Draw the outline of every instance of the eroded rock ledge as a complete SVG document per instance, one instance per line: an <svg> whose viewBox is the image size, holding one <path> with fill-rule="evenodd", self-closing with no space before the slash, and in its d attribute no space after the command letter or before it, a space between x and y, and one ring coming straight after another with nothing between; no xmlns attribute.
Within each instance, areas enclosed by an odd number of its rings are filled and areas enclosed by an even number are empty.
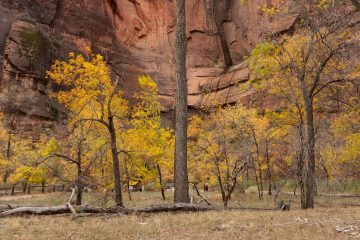
<svg viewBox="0 0 360 240"><path fill-rule="evenodd" d="M158 83L161 103L164 111L169 111L173 105L174 88L173 67L173 48L175 36L175 1L167 0L84 0L77 1L65 0L3 0L0 4L0 60L1 98L4 105L12 104L11 108L16 109L26 116L27 122L32 121L50 122L61 117L62 108L49 98L49 93L57 87L44 78L44 74L54 59L66 58L68 51L84 52L85 48L89 47L105 56L114 75L123 75L123 81L126 97L131 98L137 87L137 76L149 73ZM237 84L248 80L249 74L244 58L255 44L262 38L265 30L270 29L276 32L286 31L294 25L296 16L279 16L270 18L261 14L257 7L265 0L253 0L242 6L239 0L201 0L187 2L189 106L195 108L201 107L211 99L221 104L246 101L251 93L239 88Z"/></svg>

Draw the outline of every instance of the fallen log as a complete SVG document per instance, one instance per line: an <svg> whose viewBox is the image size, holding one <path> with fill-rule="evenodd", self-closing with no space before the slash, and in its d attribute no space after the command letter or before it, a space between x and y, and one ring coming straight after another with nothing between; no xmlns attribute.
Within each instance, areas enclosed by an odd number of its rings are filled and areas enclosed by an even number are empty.
<svg viewBox="0 0 360 240"><path fill-rule="evenodd" d="M193 212L210 211L223 209L225 208L219 208L211 206L202 205L186 203L174 203L172 204L168 204L152 205L143 207L139 207L131 208L132 211L136 213L148 213L169 212L175 212L179 211L188 212Z"/></svg>
<svg viewBox="0 0 360 240"><path fill-rule="evenodd" d="M21 207L2 212L0 214L0 218L15 215L22 215L26 214L35 215L54 215L59 214L72 213L73 211L66 205L62 205L64 206L42 207ZM73 206L75 212L78 213L116 213L110 209L96 207L90 206ZM118 213L122 213L119 209L115 212Z"/></svg>
<svg viewBox="0 0 360 240"><path fill-rule="evenodd" d="M118 213L125 214L137 214L148 213L171 212L196 212L205 211L220 210L220 208L212 207L201 205L182 203L175 203L173 204L169 204L153 205L144 207L128 208L102 208L91 206L73 206L74 210L77 214L82 213L108 214L114 214ZM70 213L74 212L66 205L61 206L45 207L21 207L2 212L0 214L0 218L9 216L18 215L30 214L31 215L52 215Z"/></svg>

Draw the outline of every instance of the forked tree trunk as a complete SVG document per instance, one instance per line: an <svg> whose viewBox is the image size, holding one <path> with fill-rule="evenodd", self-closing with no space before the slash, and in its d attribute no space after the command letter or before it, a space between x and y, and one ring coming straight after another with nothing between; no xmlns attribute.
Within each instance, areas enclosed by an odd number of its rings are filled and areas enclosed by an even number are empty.
<svg viewBox="0 0 360 240"><path fill-rule="evenodd" d="M187 127L188 123L187 104L187 88L186 65L186 56L187 46L186 29L185 0L177 0L177 12L176 33L175 58L176 64L175 69L176 91L175 120L176 118L175 127L175 152L174 175L174 185L175 189L174 196L174 202L178 202L189 203L190 201L188 187L187 157Z"/></svg>

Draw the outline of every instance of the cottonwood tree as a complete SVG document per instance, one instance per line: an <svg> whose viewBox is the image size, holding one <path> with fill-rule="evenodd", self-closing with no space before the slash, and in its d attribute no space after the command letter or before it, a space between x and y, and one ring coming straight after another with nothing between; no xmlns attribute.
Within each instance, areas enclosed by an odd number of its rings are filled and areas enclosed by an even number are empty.
<svg viewBox="0 0 360 240"><path fill-rule="evenodd" d="M261 191L263 178L262 171L264 165L263 156L260 152L261 144L263 144L262 136L268 125L267 119L258 115L255 109L247 109L239 105L233 107L219 108L209 114L202 119L199 117L194 117L191 122L189 132L191 150L190 154L191 158L191 172L203 175L203 179L210 178L210 181L217 181L225 208L227 206L233 192L241 180L241 174L246 165L250 165L254 170L259 192L259 196L261 199Z"/></svg>
<svg viewBox="0 0 360 240"><path fill-rule="evenodd" d="M353 33L350 13L344 15L342 7L323 8L312 4L299 4L294 10L299 14L299 29L291 36L280 37L270 34L268 41L259 44L252 52L249 60L252 71L259 79L267 80L262 82L268 87L276 90L277 94L298 108L299 119L304 123L305 129L304 137L306 149L302 171L303 194L302 203L302 208L314 208L315 181L315 119L314 114L316 107L321 105L322 94L326 88L344 82L353 80L351 75L355 70L356 64L348 57L353 49L358 49L358 41Z"/></svg>
<svg viewBox="0 0 360 240"><path fill-rule="evenodd" d="M176 83L175 106L175 145L174 180L174 188L175 186L174 199L175 202L184 202L186 203L190 201L188 187L187 157L187 137L188 117L187 110L188 106L187 99L187 87L186 64L187 47L186 26L186 11L185 0L176 0L176 7L177 11L176 20L176 33L175 56L175 79Z"/></svg>
<svg viewBox="0 0 360 240"><path fill-rule="evenodd" d="M42 153L43 159L39 161L39 165L44 166L52 170L51 163L55 161L63 165L63 169L62 174L58 176L62 182L75 183L76 189L76 204L81 206L82 202L83 190L87 183L92 179L91 172L96 163L106 152L102 150L107 146L107 141L101 135L92 129L93 125L88 125L83 122L78 124L78 126L74 129L65 137L60 140L56 140L55 138L51 138L45 147Z"/></svg>
<svg viewBox="0 0 360 240"><path fill-rule="evenodd" d="M52 65L51 70L47 72L47 76L52 79L58 84L67 88L54 94L55 98L69 110L70 122L75 126L82 122L90 123L103 128L108 134L108 138L110 145L113 168L115 199L117 206L123 206L121 186L121 178L119 160L118 131L123 126L122 123L125 119L127 112L127 101L122 98L118 78L115 82L110 78L110 73L105 61L101 55L97 54L93 54L89 50L89 56L87 61L81 54L76 56L71 52L68 61L57 61Z"/></svg>
<svg viewBox="0 0 360 240"><path fill-rule="evenodd" d="M129 122L129 129L123 135L123 139L126 139L125 144L126 153L123 154L124 158L128 157L128 161L130 164L129 169L133 171L128 173L137 178L136 181L140 180L144 183L157 181L161 191L163 199L165 200L164 185L164 179L172 179L172 175L174 147L174 139L172 130L161 127L160 110L160 105L157 97L158 91L156 83L148 76L143 76L139 77L140 90L134 97L139 101L133 108L131 112L131 118Z"/></svg>

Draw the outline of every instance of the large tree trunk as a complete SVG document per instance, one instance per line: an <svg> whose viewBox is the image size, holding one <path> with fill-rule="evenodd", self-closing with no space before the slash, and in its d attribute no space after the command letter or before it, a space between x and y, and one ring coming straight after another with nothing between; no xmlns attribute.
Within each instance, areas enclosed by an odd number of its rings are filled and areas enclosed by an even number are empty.
<svg viewBox="0 0 360 240"><path fill-rule="evenodd" d="M313 117L313 100L309 97L305 99L306 122L307 130L307 157L304 159L306 160L304 164L302 176L303 176L303 180L305 192L305 201L304 208L306 209L310 208L314 208L315 183L315 133Z"/></svg>
<svg viewBox="0 0 360 240"><path fill-rule="evenodd" d="M175 112L176 116L175 131L175 152L174 175L174 184L175 190L174 197L174 201L186 203L190 202L188 187L187 157L187 127L188 123L187 106L187 88L186 65L186 54L187 48L186 29L185 0L177 0L177 12L176 35L176 52L175 56L176 64L176 70L175 74L176 84L176 101Z"/></svg>
<svg viewBox="0 0 360 240"><path fill-rule="evenodd" d="M303 179L302 174L304 166L305 152L305 138L304 134L305 130L304 131L304 126L303 122L301 122L299 128L299 135L300 143L299 152L297 158L297 166L296 173L297 183L300 187L301 204L301 208L304 209L306 208L306 202L305 198L306 198L304 182ZM294 194L296 194L296 188L294 191Z"/></svg>
<svg viewBox="0 0 360 240"><path fill-rule="evenodd" d="M110 116L108 117L109 123L109 130L111 141L111 148L113 163L113 171L115 187L115 201L117 206L119 207L123 207L122 198L121 177L119 163L117 147L116 131L114 125L113 118L114 117Z"/></svg>

